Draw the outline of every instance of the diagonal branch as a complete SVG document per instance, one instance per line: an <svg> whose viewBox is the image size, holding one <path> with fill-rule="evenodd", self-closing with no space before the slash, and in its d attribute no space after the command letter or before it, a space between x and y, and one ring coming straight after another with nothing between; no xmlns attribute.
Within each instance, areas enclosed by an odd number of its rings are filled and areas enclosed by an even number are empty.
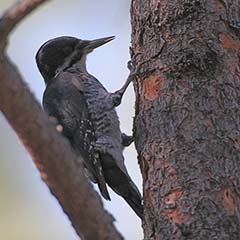
<svg viewBox="0 0 240 240"><path fill-rule="evenodd" d="M22 0L17 3L10 8L1 16L0 21L0 33L6 36L19 22L31 12L43 3L47 1L48 0Z"/></svg>
<svg viewBox="0 0 240 240"><path fill-rule="evenodd" d="M113 217L108 214L103 208L101 200L83 174L82 159L74 155L67 141L57 133L46 117L37 101L22 78L16 67L4 53L6 39L0 38L0 67L0 108L3 113L31 155L43 179L46 183L51 191L58 199L63 209L67 214L79 236L83 239L122 239L122 236L118 233L113 224ZM6 12L0 20L0 33L4 33L5 38L15 25L35 8L45 1L36 1L24 0L19 2Z"/></svg>

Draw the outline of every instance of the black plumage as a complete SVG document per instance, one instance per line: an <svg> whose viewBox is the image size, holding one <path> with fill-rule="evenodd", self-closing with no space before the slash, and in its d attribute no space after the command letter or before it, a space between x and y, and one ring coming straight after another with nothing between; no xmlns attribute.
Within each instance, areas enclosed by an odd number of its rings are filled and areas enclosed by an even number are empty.
<svg viewBox="0 0 240 240"><path fill-rule="evenodd" d="M50 40L41 46L36 56L37 65L46 83L46 88L43 98L43 106L46 113L52 118L56 119L56 124L62 126L62 133L69 141L76 154L82 155L85 167L91 180L98 184L101 193L105 199L111 200L106 185L106 183L118 194L122 196L129 204L140 218L143 210L141 196L137 188L131 179L124 164L123 151L122 142L129 143L133 140L120 132L118 117L114 108L115 100L119 98L118 93L114 94L109 93L96 78L89 74L86 69L86 56L94 49L112 40L113 37L104 38L91 41L86 41L71 37L61 37Z"/></svg>

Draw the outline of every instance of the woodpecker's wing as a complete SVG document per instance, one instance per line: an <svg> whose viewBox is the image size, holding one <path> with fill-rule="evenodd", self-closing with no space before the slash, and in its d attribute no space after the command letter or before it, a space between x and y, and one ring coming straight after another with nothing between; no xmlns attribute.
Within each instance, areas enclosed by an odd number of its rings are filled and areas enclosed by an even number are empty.
<svg viewBox="0 0 240 240"><path fill-rule="evenodd" d="M69 141L75 152L83 157L85 167L89 172L93 178L93 181L97 182L102 195L105 199L110 200L110 197L107 188L100 160L99 154L94 151L92 143L96 141L90 119L86 102L83 94L80 90L82 86L78 82L74 81L74 75L68 72L65 72L60 74L49 83L44 93L43 100L43 106L46 113L57 120L58 124L62 125L63 129L62 133ZM77 82L78 86L75 86Z"/></svg>

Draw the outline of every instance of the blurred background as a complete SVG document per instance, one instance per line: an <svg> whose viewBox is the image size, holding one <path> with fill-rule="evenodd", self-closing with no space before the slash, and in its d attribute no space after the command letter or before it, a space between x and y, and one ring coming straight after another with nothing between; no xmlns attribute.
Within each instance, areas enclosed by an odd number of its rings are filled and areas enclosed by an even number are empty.
<svg viewBox="0 0 240 240"><path fill-rule="evenodd" d="M52 38L65 35L74 36L84 39L92 39L115 35L116 39L93 52L88 58L88 71L97 77L109 91L115 91L121 87L128 75L127 64L129 57L130 35L130 0L103 0L99 1L93 0L64 0L60 1L49 1L43 5L22 21L9 38L8 52L11 58L15 62L24 78L40 103L45 86L43 80L38 71L35 62L35 55L39 47L46 41ZM68 219L62 210L56 199L52 196L32 162L28 154L2 114L0 112L0 239L11 240L40 240L44 239L59 240L77 240L78 238ZM128 206L122 198L111 192L112 202L104 201L104 205L113 215L116 219L116 226L126 239L135 240L143 238L140 220ZM131 85L124 96L122 105L116 109L120 118L122 131L131 135L134 110L134 93ZM126 165L132 178L141 192L142 188L141 178L134 147L133 145L124 151ZM15 0L0 0L0 13L13 4Z"/></svg>

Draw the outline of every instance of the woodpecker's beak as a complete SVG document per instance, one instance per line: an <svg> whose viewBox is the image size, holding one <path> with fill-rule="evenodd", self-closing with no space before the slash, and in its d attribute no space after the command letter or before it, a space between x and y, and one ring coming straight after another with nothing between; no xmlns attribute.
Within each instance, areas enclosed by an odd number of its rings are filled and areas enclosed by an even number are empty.
<svg viewBox="0 0 240 240"><path fill-rule="evenodd" d="M103 45L111 41L116 37L114 36L109 36L111 37L107 37L94 40L89 41L89 43L87 47L89 51L93 51L94 49Z"/></svg>

